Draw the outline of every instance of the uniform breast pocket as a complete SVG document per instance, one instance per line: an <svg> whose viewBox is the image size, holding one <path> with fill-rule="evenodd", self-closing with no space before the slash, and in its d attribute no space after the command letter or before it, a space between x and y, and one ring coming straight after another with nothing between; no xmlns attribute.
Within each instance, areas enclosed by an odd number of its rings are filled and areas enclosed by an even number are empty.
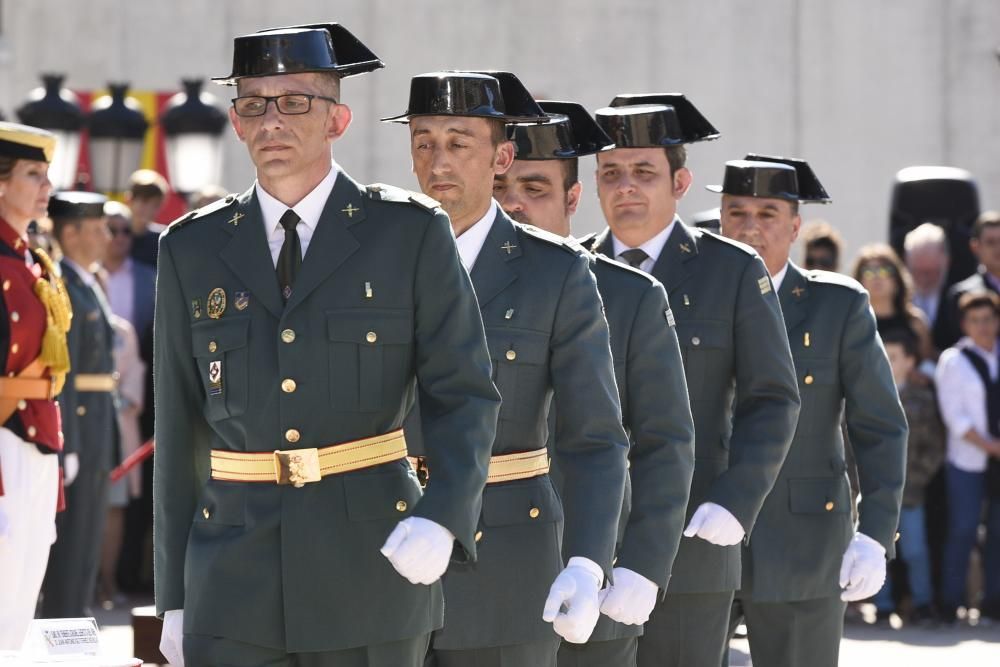
<svg viewBox="0 0 1000 667"><path fill-rule="evenodd" d="M192 340L193 352L206 395L206 417L214 421L241 415L246 411L248 392L248 346L249 318L198 322L192 328Z"/></svg>
<svg viewBox="0 0 1000 667"><path fill-rule="evenodd" d="M804 436L815 432L817 425L830 423L831 419L822 419L825 410L839 411L841 396L839 389L839 375L837 369L837 360L830 358L794 358L801 403L800 416L797 427L797 435Z"/></svg>
<svg viewBox="0 0 1000 667"><path fill-rule="evenodd" d="M532 419L539 413L549 386L548 365L549 338L547 333L528 330L497 327L487 327L486 332L493 368L493 378L502 399L499 419L521 421Z"/></svg>
<svg viewBox="0 0 1000 667"><path fill-rule="evenodd" d="M729 365L728 358L731 354L732 342L729 322L716 320L692 320L685 322L676 322L677 334L684 358L685 373L691 399L703 400L711 398L722 388L710 382L713 368Z"/></svg>
<svg viewBox="0 0 1000 667"><path fill-rule="evenodd" d="M329 355L330 394L333 409L340 411L376 412L401 403L403 391L412 377L413 312L405 309L341 309L327 312Z"/></svg>

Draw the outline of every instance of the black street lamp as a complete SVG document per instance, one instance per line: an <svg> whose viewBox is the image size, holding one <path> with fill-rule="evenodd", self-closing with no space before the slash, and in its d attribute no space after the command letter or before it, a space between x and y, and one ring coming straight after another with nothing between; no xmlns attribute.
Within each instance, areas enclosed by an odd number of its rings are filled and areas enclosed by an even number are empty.
<svg viewBox="0 0 1000 667"><path fill-rule="evenodd" d="M227 115L216 106L217 97L202 91L203 79L182 79L183 91L173 96L160 118L160 123L165 135L166 155L171 184L176 191L186 194L194 193L207 186L218 185L221 177L222 147L222 133L227 123Z"/></svg>
<svg viewBox="0 0 1000 667"><path fill-rule="evenodd" d="M90 139L91 184L93 189L99 192L120 193L126 190L130 175L140 167L145 135L148 125L137 100L127 96L128 84L108 83L110 95L103 96L94 102L91 113L87 121Z"/></svg>
<svg viewBox="0 0 1000 667"><path fill-rule="evenodd" d="M61 86L66 76L59 74L42 74L43 86L30 91L24 104L15 111L21 123L49 130L56 134L57 139L55 153L49 169L49 177L56 189L71 189L75 187L80 146L81 130L84 124L84 115L76 95L68 89Z"/></svg>

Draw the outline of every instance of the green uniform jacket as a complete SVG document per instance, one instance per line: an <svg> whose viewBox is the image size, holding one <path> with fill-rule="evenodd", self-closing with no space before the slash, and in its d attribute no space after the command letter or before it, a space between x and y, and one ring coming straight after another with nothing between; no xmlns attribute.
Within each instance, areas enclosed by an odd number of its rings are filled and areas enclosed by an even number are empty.
<svg viewBox="0 0 1000 667"><path fill-rule="evenodd" d="M779 295L799 384L801 410L795 436L774 488L765 502L745 552L742 595L758 602L794 601L838 595L841 560L854 531L841 422L844 417L856 460L861 487L858 530L881 543L892 557L904 481L907 435L907 424L865 290L856 281L836 273L803 270L790 262Z"/></svg>
<svg viewBox="0 0 1000 667"><path fill-rule="evenodd" d="M490 362L473 288L458 256L447 216L428 198L385 186L360 187L341 171L316 228L288 303L283 305L254 190L220 202L173 226L161 237L155 323L156 432L154 496L157 611L184 608L185 630L295 652L336 650L418 636L441 626L443 617L441 586L411 586L378 551L397 522L412 512L447 527L456 536L458 556L471 559L477 553L474 537L499 401L490 379ZM208 450L271 452L277 449L319 447L389 432L400 427L417 390L421 396L425 449L436 476L423 493L405 460L338 475L305 486L209 481ZM208 296L217 287L226 292L226 308L219 318ZM221 387L214 386L208 375L211 362L221 362ZM286 430L298 429L302 439L290 445ZM280 386L287 377L297 382L291 393Z"/></svg>
<svg viewBox="0 0 1000 667"><path fill-rule="evenodd" d="M663 286L648 275L600 255L593 255L592 267L604 304L625 428L630 437L629 476L620 523L616 565L638 572L666 591L672 566L682 535L693 471L695 434L683 368L683 363L671 312ZM623 625L602 614L590 641L600 641L641 635L642 625Z"/></svg>
<svg viewBox="0 0 1000 667"><path fill-rule="evenodd" d="M799 401L794 369L778 302L765 267L759 256L746 246L698 229L689 228L678 220L651 273L667 288L683 357L696 434L695 467L686 519L704 502L718 503L733 514L749 536L763 501L773 485L790 444L798 414ZM675 560L668 593L707 593L734 590L740 586L740 546L719 547L700 538L684 538ZM610 230L606 230L594 239L592 249L608 256L614 256Z"/></svg>
<svg viewBox="0 0 1000 667"><path fill-rule="evenodd" d="M493 364L494 380L502 398L493 455L546 448L548 408L552 402L561 418L550 455L566 481L557 492L549 475L486 486L483 497L478 562L452 565L444 577L446 617L444 629L435 634L434 647L440 649L472 649L558 639L550 624L542 620L543 605L552 583L564 566L562 554L589 558L610 574L626 474L627 438L623 428L606 323L588 257L562 238L513 222L503 211L499 210L470 274L476 291ZM430 484L437 473L432 462L428 463Z"/></svg>

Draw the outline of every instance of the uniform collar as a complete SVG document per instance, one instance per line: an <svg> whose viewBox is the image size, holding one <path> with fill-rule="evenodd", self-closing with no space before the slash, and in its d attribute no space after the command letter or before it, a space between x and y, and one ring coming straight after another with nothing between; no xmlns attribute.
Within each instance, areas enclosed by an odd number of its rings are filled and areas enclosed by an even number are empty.
<svg viewBox="0 0 1000 667"><path fill-rule="evenodd" d="M68 257L64 256L63 261L67 266L73 270L88 287L93 288L97 287L98 284L93 273L89 271Z"/></svg>
<svg viewBox="0 0 1000 667"><path fill-rule="evenodd" d="M780 271L771 278L774 290L776 293L779 291L788 271L789 266L787 262Z"/></svg>
<svg viewBox="0 0 1000 667"><path fill-rule="evenodd" d="M7 221L0 217L0 242L8 246L19 254L23 254L28 248L27 243Z"/></svg>
<svg viewBox="0 0 1000 667"><path fill-rule="evenodd" d="M461 260L467 271L471 271L476 262L494 221L497 215L498 205L495 199L491 199L490 206L483 217L456 238L456 243Z"/></svg>
<svg viewBox="0 0 1000 667"><path fill-rule="evenodd" d="M306 225L311 231L315 230L328 199L334 187L340 168L335 161L331 161L331 169L321 182L295 205L289 207L266 191L259 182L255 182L255 189L263 218L266 232L269 239L278 233L283 236L284 231L280 223L281 216L291 208L300 219L300 224Z"/></svg>
<svg viewBox="0 0 1000 667"><path fill-rule="evenodd" d="M659 233L638 247L645 252L655 265L674 228L677 224L678 218L675 216L673 220ZM611 236L612 238L614 258L617 259L624 251L632 249L617 238L612 231Z"/></svg>

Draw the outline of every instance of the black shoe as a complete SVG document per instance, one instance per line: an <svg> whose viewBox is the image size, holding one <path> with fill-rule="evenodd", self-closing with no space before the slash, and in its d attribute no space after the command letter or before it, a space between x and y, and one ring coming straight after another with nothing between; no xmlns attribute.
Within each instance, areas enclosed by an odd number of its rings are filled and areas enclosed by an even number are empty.
<svg viewBox="0 0 1000 667"><path fill-rule="evenodd" d="M940 623L940 616L930 604L919 606L913 609L909 616L909 623L921 627L934 627Z"/></svg>
<svg viewBox="0 0 1000 667"><path fill-rule="evenodd" d="M874 626L879 627L891 627L891 620L894 613L893 611L889 611L877 610L875 616Z"/></svg>

